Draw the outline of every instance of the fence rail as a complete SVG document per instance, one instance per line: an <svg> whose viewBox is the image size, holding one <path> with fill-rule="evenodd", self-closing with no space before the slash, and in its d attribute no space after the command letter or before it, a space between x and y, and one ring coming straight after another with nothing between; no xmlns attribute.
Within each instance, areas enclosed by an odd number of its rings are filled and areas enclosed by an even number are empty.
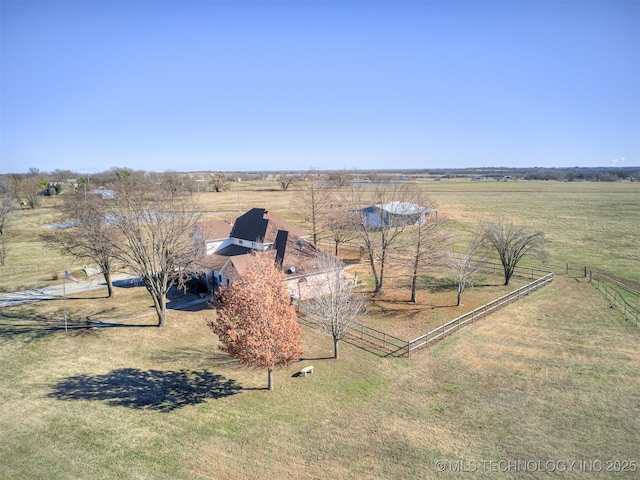
<svg viewBox="0 0 640 480"><path fill-rule="evenodd" d="M404 357L409 357L413 351L425 348L434 342L438 341L467 324L483 318L494 311L552 282L554 273L543 272L545 275L524 286L454 319L435 329L413 340L405 340L369 326L362 323L357 323L344 340L361 346L365 345L370 349L383 356ZM313 328L313 324L300 317L302 322ZM521 269L529 274L532 269Z"/></svg>
<svg viewBox="0 0 640 480"><path fill-rule="evenodd" d="M354 327L346 336L343 340L359 346L366 344L369 350L374 350L382 356L402 356L397 354L398 351L406 352L408 341L397 337L359 322L356 322ZM315 330L322 331L317 325L307 319L305 315L299 312L298 317L301 323Z"/></svg>
<svg viewBox="0 0 640 480"><path fill-rule="evenodd" d="M543 275L526 285L450 321L413 340L405 340L358 322L355 327L344 340L362 347L364 343L368 348L383 356L408 357L416 351L424 349L463 327L485 317L500 308L552 282L555 274L529 267L516 267L514 275L534 278L538 275ZM617 308L630 323L640 326L640 310L628 302L617 289L622 289L631 294L637 294L636 287L609 275L585 267L575 268L567 264L564 269L566 274L579 272L582 277L587 278L611 303L612 308ZM486 262L482 266L483 271L491 273L502 273L502 265Z"/></svg>
<svg viewBox="0 0 640 480"><path fill-rule="evenodd" d="M554 272L577 277L585 278L610 302L612 307L620 311L625 319L640 328L640 284L636 281L621 277L605 271L595 269L586 265L575 266L568 263L556 263L551 266Z"/></svg>
<svg viewBox="0 0 640 480"><path fill-rule="evenodd" d="M620 292L624 292L627 297L640 297L640 287L637 283L621 279L607 273L592 269L587 266L578 269L571 267L567 262L566 267L566 272L580 272L583 278L588 278L588 281L610 301L610 305L620 311L624 318L636 327L640 326L640 308L630 303Z"/></svg>
<svg viewBox="0 0 640 480"><path fill-rule="evenodd" d="M490 313L542 287L552 282L554 274L549 273L544 276L518 289L488 303L452 320L441 326L407 343L407 357L416 350L428 347L431 344L444 338L449 334L460 329L463 326L485 317Z"/></svg>
<svg viewBox="0 0 640 480"><path fill-rule="evenodd" d="M513 271L513 275L532 279L539 278L550 273L549 270L543 270L531 267L524 267L516 266ZM478 262L481 266L481 270L486 273L500 274L500 275L504 274L504 269L502 265L497 263L484 261L486 262Z"/></svg>
<svg viewBox="0 0 640 480"><path fill-rule="evenodd" d="M621 296L619 292L614 289L609 287L605 284L599 284L596 288L602 292L608 300L612 301L611 306L618 309L623 315L626 320L638 327L640 324L640 311L630 304Z"/></svg>
<svg viewBox="0 0 640 480"><path fill-rule="evenodd" d="M408 341L389 334L360 323L357 327L352 330L346 340L365 342L381 350L385 356L403 356L407 349Z"/></svg>

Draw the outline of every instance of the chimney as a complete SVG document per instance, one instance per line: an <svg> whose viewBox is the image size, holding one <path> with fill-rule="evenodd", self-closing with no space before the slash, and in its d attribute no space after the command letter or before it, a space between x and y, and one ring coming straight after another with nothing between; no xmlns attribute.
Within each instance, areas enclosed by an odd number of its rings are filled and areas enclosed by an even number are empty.
<svg viewBox="0 0 640 480"><path fill-rule="evenodd" d="M284 230L278 230L277 233L274 245L276 252L275 262L277 267L282 270L284 256L285 254L287 241L289 232Z"/></svg>

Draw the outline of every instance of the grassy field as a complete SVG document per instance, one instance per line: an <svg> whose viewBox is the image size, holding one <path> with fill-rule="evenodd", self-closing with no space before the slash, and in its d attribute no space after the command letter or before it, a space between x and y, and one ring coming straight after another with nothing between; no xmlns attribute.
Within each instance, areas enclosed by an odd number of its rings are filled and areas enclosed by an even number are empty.
<svg viewBox="0 0 640 480"><path fill-rule="evenodd" d="M477 478L536 478L542 475L483 470L481 461L640 461L640 394L640 336L586 283L560 276L552 284L410 359L381 358L345 344L339 361L325 359L333 350L329 339L304 328L305 360L290 369L275 371L275 391L265 392L266 372L242 367L218 351L215 337L204 324L213 311L171 311L167 329L140 326L154 323L153 317L132 319L123 323L139 327L83 328L86 317L106 319L114 301L103 298L68 301L72 330L67 336L61 328L61 301L52 301L34 306L4 308L0 315L0 478L122 478L204 478L239 479L272 478L459 478L458 472L438 473L436 461L445 460L448 469L458 462L478 466ZM117 290L118 304L148 302L140 289ZM311 363L317 368L313 376L295 378L294 372ZM560 479L580 477L578 470L557 475Z"/></svg>
<svg viewBox="0 0 640 480"><path fill-rule="evenodd" d="M533 229L543 231L548 239L549 267L560 273L567 262L577 269L587 265L640 284L640 238L638 226L640 222L640 183L515 181L511 182L444 180L439 182L423 181L419 184L436 202L440 215L448 220L450 229L457 234L473 230L483 221L501 218L514 221ZM63 268L78 270L84 265L77 260L64 258L42 245L38 237L42 227L57 222L56 206L60 198L43 198L43 208L35 211L21 210L7 229L7 242L11 247L6 265L0 268L0 292L47 285L56 282L55 278ZM294 186L284 193L275 182L244 182L234 184L225 192L196 194L196 201L207 218L234 219L239 212L255 207L268 208L287 219L301 225L305 222L304 214L296 204L296 193L301 186Z"/></svg>
<svg viewBox="0 0 640 480"><path fill-rule="evenodd" d="M452 182L430 182L423 186L436 201L444 215L462 228L472 229L484 220L502 218L544 232L548 240L549 264L560 271L567 262L578 268L587 265L640 283L640 183L623 182L617 183L577 182L535 182L529 181L507 182Z"/></svg>
<svg viewBox="0 0 640 480"><path fill-rule="evenodd" d="M155 317L136 314L153 311L147 293L142 288L118 288L114 299L106 299L100 290L68 299L70 334L63 333L63 303L59 300L0 309L0 478L94 479L205 478L236 479L273 478L461 478L460 467L476 478L540 478L553 466L570 466L553 474L559 478L582 478L584 468L596 469L595 477L634 478L640 465L640 334L583 279L557 275L553 283L408 359L382 358L351 345L342 345L340 361L327 359L332 353L331 340L304 327L305 360L287 370L275 371L275 391L266 392L266 371L243 367L219 351L216 338L205 325L215 312L200 306L187 311L170 310L166 329L153 328ZM501 216L545 231L554 265L574 262L608 270L638 282L640 185L629 183L480 182L444 181L423 183L453 228L471 230L480 220ZM62 268L78 269L82 266L43 248L36 239L41 226L56 221L54 204L37 211L22 211L8 233L13 249L5 267L0 267L0 289L49 285ZM391 288L372 305L374 325L393 325L409 337L436 322L456 317L455 291L420 291L418 307L405 302L406 290ZM240 184L240 190L200 195L199 201L210 217L233 218L239 208L266 207L295 222L304 219L291 203L296 191L280 192L276 184ZM482 295L464 294L465 312L483 301L483 295L500 295L499 281L487 277ZM293 376L300 366L315 365L315 373L305 378ZM626 464L607 464L609 460L635 462L636 472L617 472ZM118 322L119 326L97 328L89 321ZM543 462L535 471L522 471L527 462Z"/></svg>

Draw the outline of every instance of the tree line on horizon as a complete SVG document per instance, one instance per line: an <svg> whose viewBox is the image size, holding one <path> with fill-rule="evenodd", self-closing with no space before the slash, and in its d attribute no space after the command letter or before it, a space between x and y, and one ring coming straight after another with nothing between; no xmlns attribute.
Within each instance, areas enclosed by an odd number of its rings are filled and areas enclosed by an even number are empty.
<svg viewBox="0 0 640 480"><path fill-rule="evenodd" d="M306 171L279 170L269 171L221 171L181 172L170 170L163 172L130 169L125 167L113 167L104 171L90 174L84 174L66 169L58 169L48 172L32 167L23 173L9 173L0 175L0 194L14 193L18 190L23 189L23 196L41 194L48 185L56 186L59 194L61 190L105 187L115 180L125 177L145 177L154 179L158 182L165 182L169 179L190 193L201 192L218 192L227 189L231 183L239 181L251 181L270 180L278 183L283 191L291 186L305 180L310 172L323 175L327 181L337 186L344 186L352 182L383 182L391 180L418 178L478 178L522 180L573 181L618 181L625 180L636 181L640 180L640 167L632 166L598 167L579 167L494 167L392 169L361 171L344 169L336 170L311 169Z"/></svg>

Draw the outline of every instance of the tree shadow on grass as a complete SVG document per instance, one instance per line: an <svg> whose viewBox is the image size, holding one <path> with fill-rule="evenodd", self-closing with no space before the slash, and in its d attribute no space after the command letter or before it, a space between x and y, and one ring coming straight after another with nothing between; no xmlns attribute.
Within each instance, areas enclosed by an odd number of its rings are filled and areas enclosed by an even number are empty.
<svg viewBox="0 0 640 480"><path fill-rule="evenodd" d="M239 360L225 353L216 351L216 348L208 347L185 347L161 351L151 354L151 360L157 363L172 362L186 362L193 367L205 366L206 365L215 367L217 369L232 370L236 371L246 369Z"/></svg>
<svg viewBox="0 0 640 480"><path fill-rule="evenodd" d="M17 311L3 311L0 317L0 340L10 340L16 338L29 342L61 331L65 332L65 325L64 318L58 318L35 314L33 308L23 308ZM71 335L83 335L93 333L87 322L69 319L67 320L66 331Z"/></svg>
<svg viewBox="0 0 640 480"><path fill-rule="evenodd" d="M128 279L116 280L112 282L113 287L129 289L130 288L140 287L144 286L143 281L139 278L126 278ZM107 285L104 282L103 285Z"/></svg>
<svg viewBox="0 0 640 480"><path fill-rule="evenodd" d="M423 302L414 303L409 301L399 300L371 300L370 305L371 311L379 314L381 318L409 320L422 317L431 310L449 308L454 308L458 305L454 303L442 304L435 304Z"/></svg>
<svg viewBox="0 0 640 480"><path fill-rule="evenodd" d="M69 301L73 301L82 300L86 301L87 300L99 300L107 298L109 298L107 294L100 296L82 297L66 296L66 300ZM60 298L51 298L53 299L47 299L43 301L56 300L60 300Z"/></svg>
<svg viewBox="0 0 640 480"><path fill-rule="evenodd" d="M112 324L93 321L88 318L84 320L73 317L67 319L66 326L63 312L54 312L49 315L42 315L36 314L33 308L23 308L16 311L3 311L0 315L0 340L19 339L28 342L61 332L71 336L79 336L96 335L99 328L110 327L138 328L155 327L157 325L139 324Z"/></svg>
<svg viewBox="0 0 640 480"><path fill-rule="evenodd" d="M375 355L381 358L390 357L399 357L403 356L407 349L403 347L402 348L394 347L384 348L378 344L362 339L355 335L349 335L343 339L344 342L364 351Z"/></svg>
<svg viewBox="0 0 640 480"><path fill-rule="evenodd" d="M80 400L103 401L112 406L120 406L135 409L141 409L167 413L186 406L202 403L210 399L218 399L236 394L243 388L234 381L206 370L200 371L181 370L177 371L161 371L155 370L143 371L139 369L125 368L115 370L103 375L81 375L69 377L60 381L48 396L60 400Z"/></svg>

